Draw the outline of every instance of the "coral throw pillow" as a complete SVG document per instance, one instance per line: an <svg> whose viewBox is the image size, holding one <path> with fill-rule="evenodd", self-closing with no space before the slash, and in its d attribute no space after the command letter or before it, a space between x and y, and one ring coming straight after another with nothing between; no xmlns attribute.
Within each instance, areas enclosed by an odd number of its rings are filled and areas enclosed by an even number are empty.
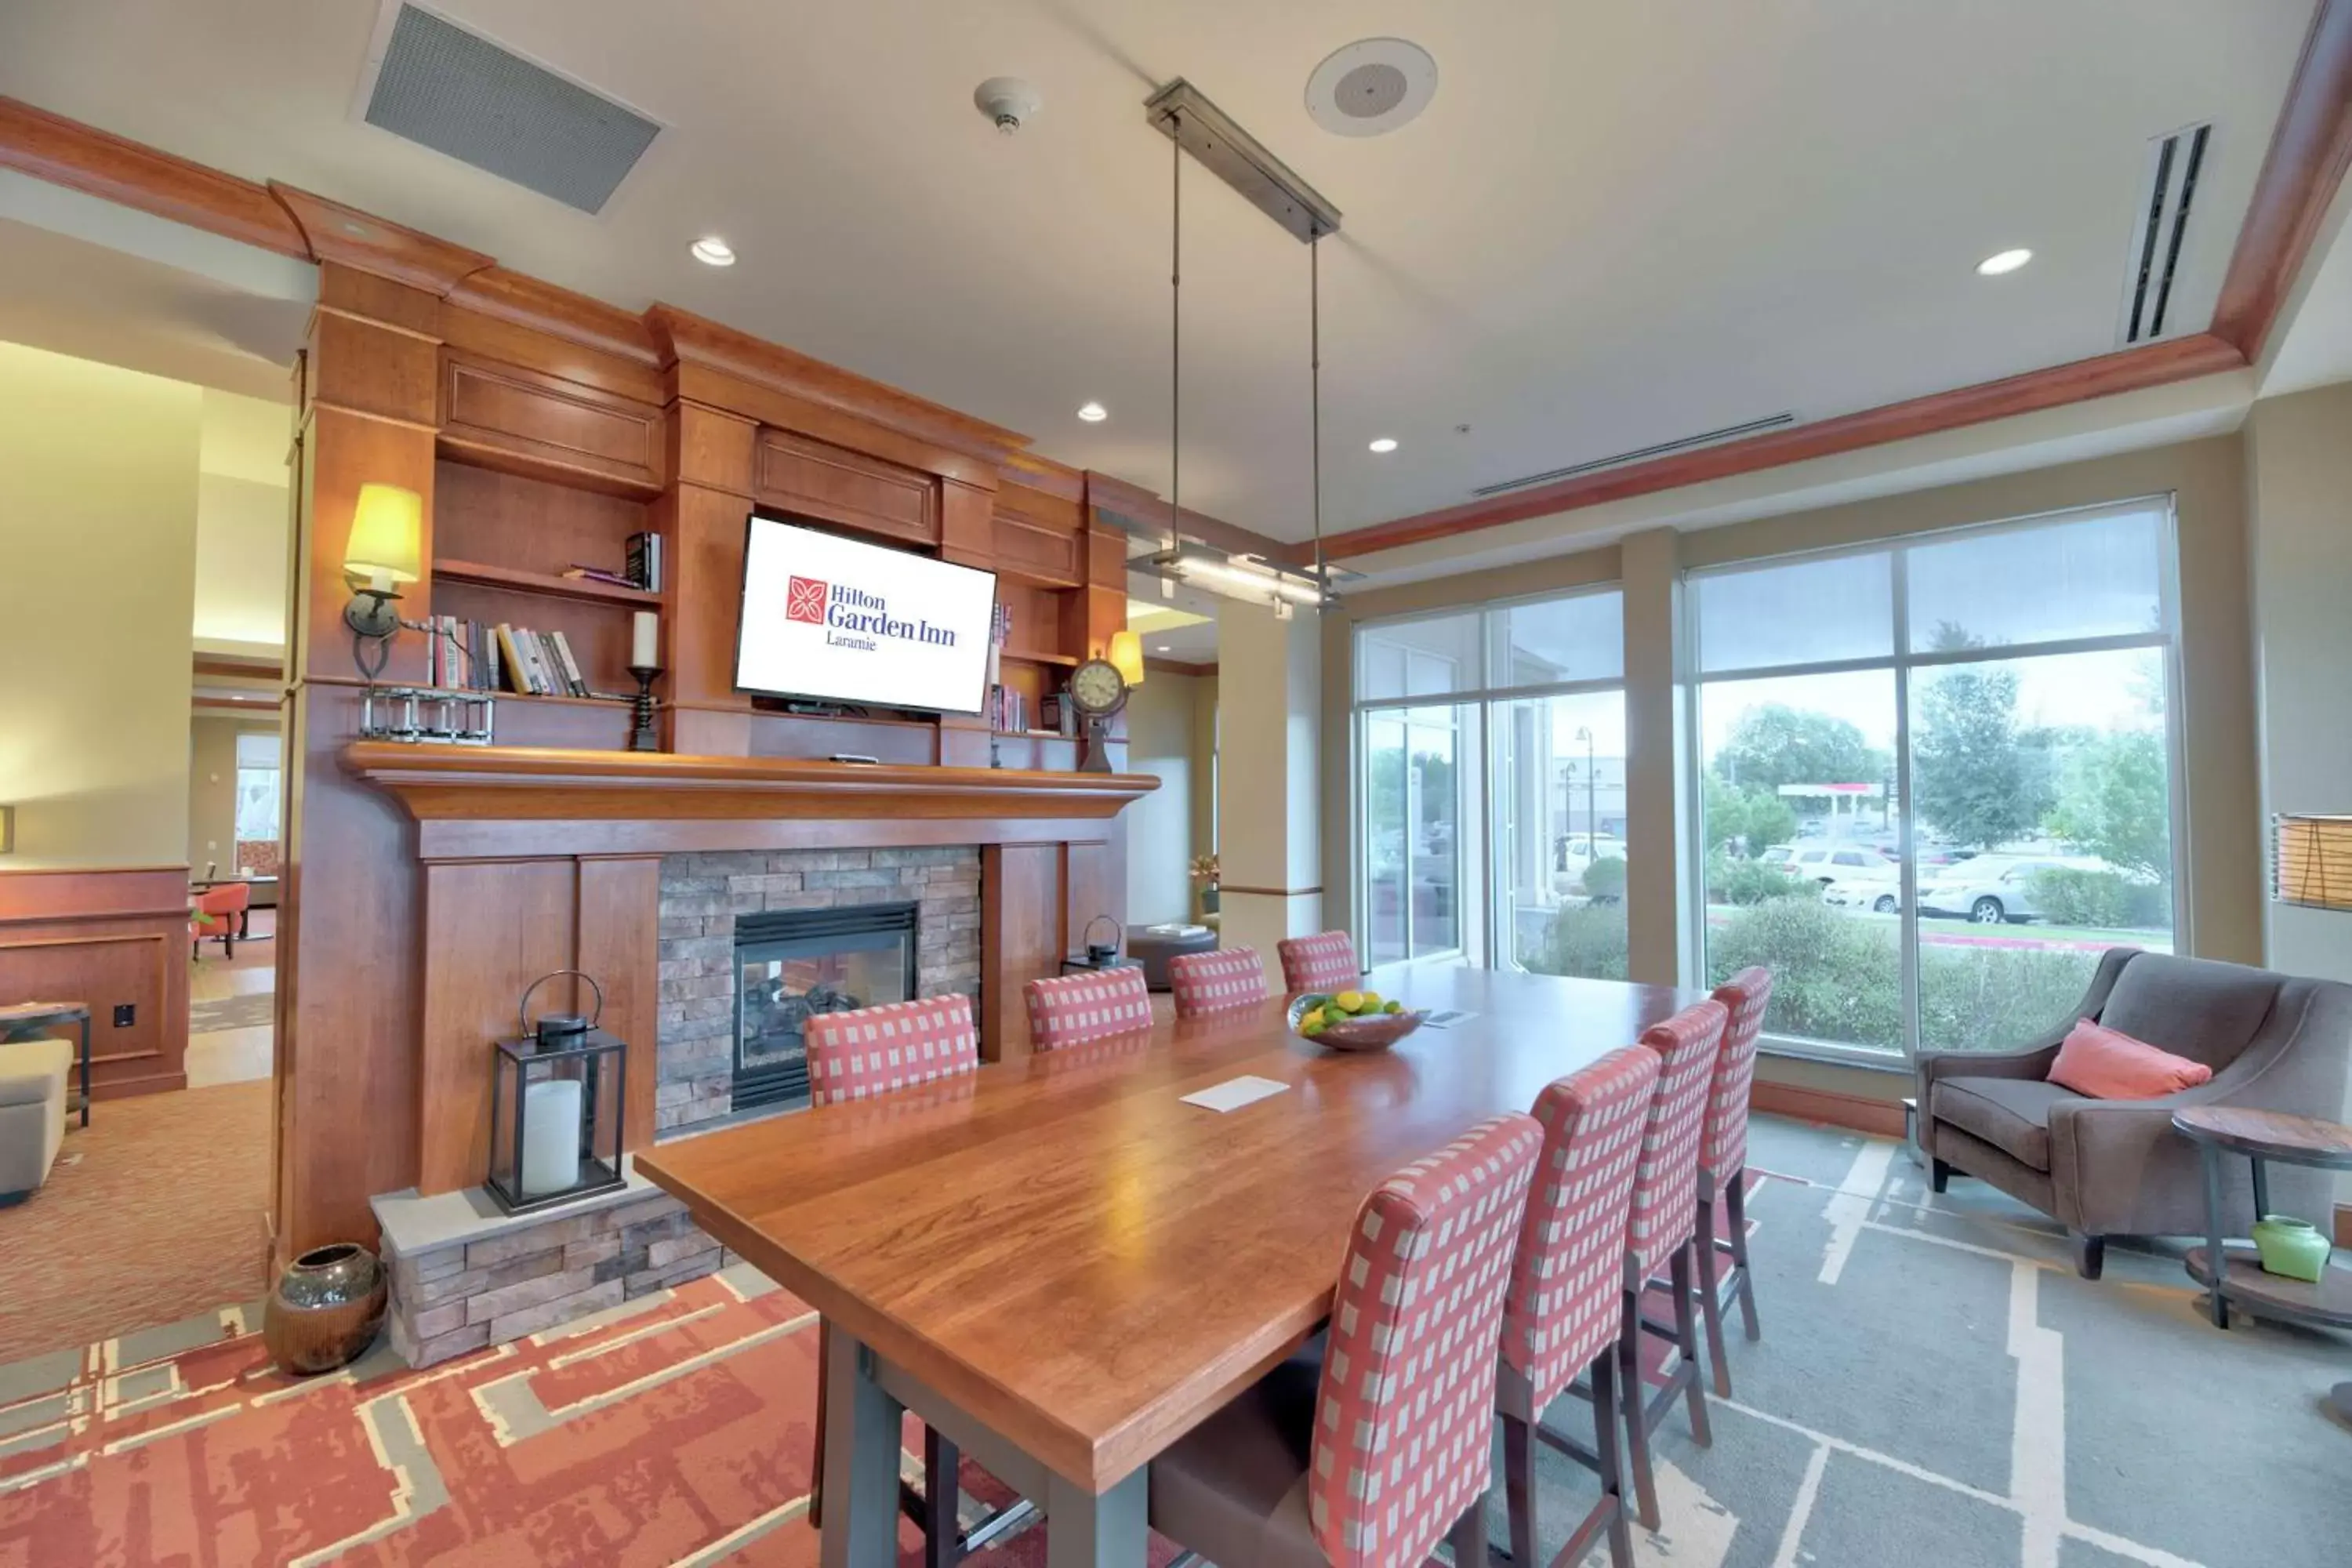
<svg viewBox="0 0 2352 1568"><path fill-rule="evenodd" d="M2165 1051L2086 1018L2080 1020L2064 1038L2047 1080L2088 1097L2105 1100L2138 1100L2157 1098L2206 1083L2213 1077L2211 1068Z"/></svg>

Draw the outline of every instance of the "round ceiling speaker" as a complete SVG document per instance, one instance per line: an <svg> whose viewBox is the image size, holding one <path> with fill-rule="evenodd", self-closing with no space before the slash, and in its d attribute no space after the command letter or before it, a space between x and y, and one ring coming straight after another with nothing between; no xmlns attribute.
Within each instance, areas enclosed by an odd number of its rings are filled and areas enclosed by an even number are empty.
<svg viewBox="0 0 2352 1568"><path fill-rule="evenodd" d="M1419 116L1436 91L1438 77L1434 59L1417 45L1399 38L1379 37L1349 44L1327 57L1310 76L1305 98L1310 116L1325 130L1345 136L1370 137L1391 132Z"/></svg>

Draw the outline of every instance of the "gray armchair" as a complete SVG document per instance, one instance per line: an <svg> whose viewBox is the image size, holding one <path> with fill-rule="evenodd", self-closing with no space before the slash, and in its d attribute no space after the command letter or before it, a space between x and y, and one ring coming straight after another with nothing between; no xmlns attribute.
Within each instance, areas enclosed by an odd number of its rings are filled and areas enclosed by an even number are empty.
<svg viewBox="0 0 2352 1568"><path fill-rule="evenodd" d="M1917 1061L1917 1137L1939 1194L1954 1172L1976 1177L2060 1220L2074 1236L2076 1268L2087 1279L2098 1278L2107 1235L2202 1236L2206 1226L2200 1152L2169 1126L2173 1111L2187 1105L2224 1104L2336 1118L2341 1113L2352 1056L2352 986L2211 961L2117 949L2105 952L2081 1005L2041 1040L2015 1053L1924 1052ZM2088 1017L2160 1048L2210 1065L2215 1075L2206 1085L2154 1100L2131 1101L2094 1100L2045 1081L2063 1038L2079 1017ZM2325 1172L2278 1165L2269 1176L2272 1207L2322 1222L2330 1212L2333 1176ZM2252 1217L2251 1179L2245 1162L2230 1161L2224 1176L2227 1214Z"/></svg>

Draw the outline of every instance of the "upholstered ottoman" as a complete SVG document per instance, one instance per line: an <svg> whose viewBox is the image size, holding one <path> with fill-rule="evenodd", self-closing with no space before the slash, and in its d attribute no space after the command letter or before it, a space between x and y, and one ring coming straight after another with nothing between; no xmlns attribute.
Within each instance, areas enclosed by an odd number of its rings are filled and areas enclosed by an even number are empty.
<svg viewBox="0 0 2352 1568"><path fill-rule="evenodd" d="M75 1047L66 1040L41 1039L0 1045L0 1207L18 1202L42 1185L60 1147L65 1131L68 1080L75 1061Z"/></svg>
<svg viewBox="0 0 2352 1568"><path fill-rule="evenodd" d="M1127 952L1141 965L1149 990L1164 992L1172 988L1169 973L1170 960L1179 955L1211 951L1218 947L1217 932L1202 925L1159 925L1129 931L1126 942Z"/></svg>

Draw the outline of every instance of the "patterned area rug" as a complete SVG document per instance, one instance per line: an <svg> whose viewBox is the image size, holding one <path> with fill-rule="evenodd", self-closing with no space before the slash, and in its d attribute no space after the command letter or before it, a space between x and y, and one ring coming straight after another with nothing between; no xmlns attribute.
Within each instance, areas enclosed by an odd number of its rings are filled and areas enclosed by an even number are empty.
<svg viewBox="0 0 2352 1568"><path fill-rule="evenodd" d="M232 1029L269 1026L274 1022L276 1000L274 993L265 992L191 1003L190 1027L192 1035Z"/></svg>
<svg viewBox="0 0 2352 1568"><path fill-rule="evenodd" d="M1635 1537L1641 1568L2328 1568L2352 1532L2352 1438L2318 1414L2315 1400L2352 1364L2346 1340L2260 1324L2221 1334L2199 1320L2175 1257L2110 1247L2107 1280L2083 1283L2066 1267L2063 1235L1972 1183L1936 1200L1894 1144L1759 1118L1753 1160L1790 1179L1764 1181L1749 1202L1763 1341L1731 1340L1735 1399L1710 1402L1715 1442L1697 1447L1677 1410L1659 1436L1663 1530ZM816 1564L819 1542L804 1518L817 1335L804 1306L740 1266L606 1315L415 1374L378 1351L347 1374L294 1384L271 1373L244 1310L0 1370L0 1566L310 1563ZM1538 1540L1555 1544L1592 1497L1591 1479L1539 1447ZM1045 1526L1016 1533L974 1559L983 1568L1043 1568ZM962 1484L980 1504L1004 1500L1002 1488L968 1464ZM1586 1417L1572 1397L1552 1417L1572 1434ZM919 1545L911 1525L901 1531L901 1563L914 1568Z"/></svg>

